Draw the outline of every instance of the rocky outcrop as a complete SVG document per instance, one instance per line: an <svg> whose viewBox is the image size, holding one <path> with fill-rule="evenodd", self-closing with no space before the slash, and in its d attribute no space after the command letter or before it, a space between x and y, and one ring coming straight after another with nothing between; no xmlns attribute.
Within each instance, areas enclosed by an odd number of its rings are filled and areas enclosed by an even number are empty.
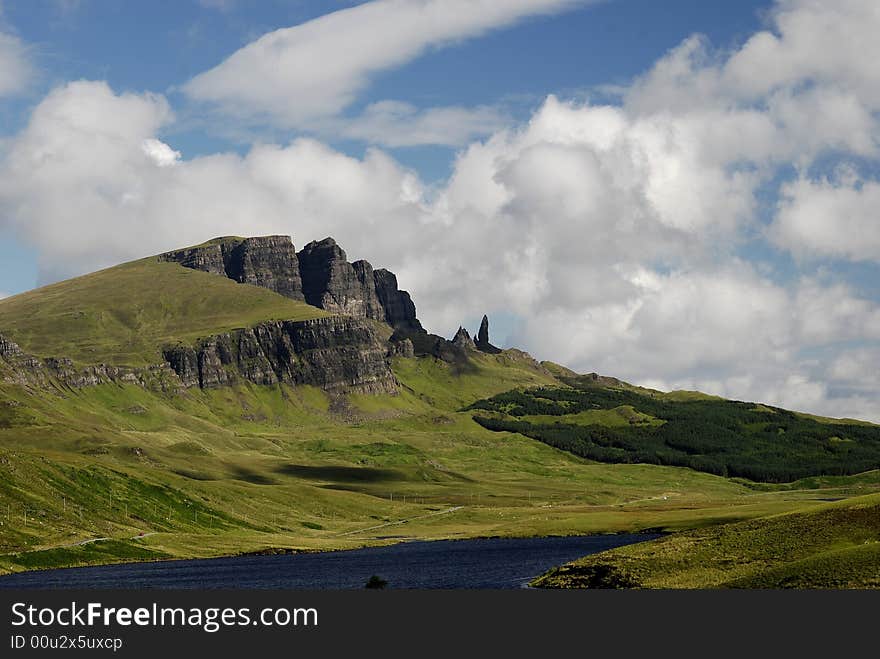
<svg viewBox="0 0 880 659"><path fill-rule="evenodd" d="M449 363L456 363L460 364L468 361L468 351L457 346L451 341L440 336L423 331L404 335L396 332L391 338L392 343L400 340L407 339L412 343L414 356L432 356Z"/></svg>
<svg viewBox="0 0 880 659"><path fill-rule="evenodd" d="M164 261L176 262L185 267L220 275L227 276L226 269L226 260L230 250L227 242L211 241L203 245L178 250L160 255L159 260Z"/></svg>
<svg viewBox="0 0 880 659"><path fill-rule="evenodd" d="M453 345L464 350L475 350L476 346L473 340L465 329L460 326L452 341Z"/></svg>
<svg viewBox="0 0 880 659"><path fill-rule="evenodd" d="M481 324L475 339L475 344L477 349L483 352L491 354L497 354L502 352L501 349L491 344L489 340L489 325L488 318L485 314L482 319Z"/></svg>
<svg viewBox="0 0 880 659"><path fill-rule="evenodd" d="M373 271L376 293L385 315L384 320L390 326L405 333L424 332L423 328L416 316L416 309L409 293L404 290L399 290L396 275L385 268Z"/></svg>
<svg viewBox="0 0 880 659"><path fill-rule="evenodd" d="M165 391L180 389L180 383L176 374L167 364L159 364L141 368L135 368L103 364L87 365L78 365L68 358L58 357L39 358L24 352L17 344L0 335L0 378L7 383L33 387L46 387L58 385L74 388L80 388L105 384L133 384L148 388Z"/></svg>
<svg viewBox="0 0 880 659"><path fill-rule="evenodd" d="M320 241L314 241L305 246L298 255L305 299L307 303L331 312L363 318L385 321L386 314L377 296L372 265L365 261L348 262L345 253L331 237Z"/></svg>
<svg viewBox="0 0 880 659"><path fill-rule="evenodd" d="M249 238L226 238L216 239L200 246L169 252L160 256L163 260L177 262L186 267L226 276L238 282L264 287L292 299L304 300L297 254L289 236L275 235Z"/></svg>
<svg viewBox="0 0 880 659"><path fill-rule="evenodd" d="M345 251L331 238L311 242L297 253L289 236L266 236L251 238L218 238L199 246L166 253L160 256L162 260L176 262L186 267L226 276L238 282L264 287L290 298L303 301L330 312L385 322L393 328L407 333L424 331L416 316L416 310L409 293L399 290L396 275L384 269L374 270L370 263L364 260L348 263Z"/></svg>
<svg viewBox="0 0 880 659"><path fill-rule="evenodd" d="M370 324L360 319L339 316L301 321L274 321L209 337L192 346L179 345L166 348L163 355L185 387L217 388L243 380L265 385L281 382L313 385L328 390L342 390L369 393L395 393L398 386L387 361L387 348Z"/></svg>
<svg viewBox="0 0 880 659"><path fill-rule="evenodd" d="M405 358L411 358L415 356L415 350L411 339L407 338L402 338L398 340L390 343L391 347L389 352L392 357L397 356Z"/></svg>
<svg viewBox="0 0 880 659"><path fill-rule="evenodd" d="M476 335L476 341L482 343L489 343L488 322L488 318L485 314L482 319L480 327Z"/></svg>
<svg viewBox="0 0 880 659"><path fill-rule="evenodd" d="M4 335L0 335L0 358L15 358L22 354L22 351L19 345L3 336Z"/></svg>
<svg viewBox="0 0 880 659"><path fill-rule="evenodd" d="M269 236L263 237L248 238L232 249L226 269L227 276L239 282L267 288L287 297L299 300L303 299L301 278L297 255L293 244L288 236Z"/></svg>
<svg viewBox="0 0 880 659"><path fill-rule="evenodd" d="M263 385L281 383L314 385L329 391L351 391L367 393L397 393L397 382L390 369L388 345L382 341L368 320L337 316L301 321L274 321L205 338L193 346L183 345L169 346L163 350L164 363L138 368L102 364L82 366L66 358L38 358L26 353L14 342L0 335L0 380L17 385L41 388L64 386L78 388L108 384L132 384L155 390L178 391L193 387L216 388L245 381ZM402 343L402 348L407 346L412 357L412 343Z"/></svg>

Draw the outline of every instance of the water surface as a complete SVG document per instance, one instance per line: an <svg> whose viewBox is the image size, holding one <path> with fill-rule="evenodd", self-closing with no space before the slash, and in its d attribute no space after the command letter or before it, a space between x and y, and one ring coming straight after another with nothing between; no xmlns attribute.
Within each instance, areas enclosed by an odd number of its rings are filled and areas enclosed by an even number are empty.
<svg viewBox="0 0 880 659"><path fill-rule="evenodd" d="M268 555L126 564L27 572L0 577L0 588L216 589L233 588L281 589L361 589L372 575L377 575L388 582L388 588L444 589L457 588L499 589L520 588L550 568L589 554L658 537L653 534L616 534L607 535L533 538L497 538L447 541L405 542L389 546L330 552L283 555Z"/></svg>

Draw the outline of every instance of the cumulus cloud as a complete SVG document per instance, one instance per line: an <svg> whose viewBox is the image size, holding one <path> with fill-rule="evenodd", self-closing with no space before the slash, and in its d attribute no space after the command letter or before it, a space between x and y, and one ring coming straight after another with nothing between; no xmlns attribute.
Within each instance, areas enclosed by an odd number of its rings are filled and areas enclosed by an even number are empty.
<svg viewBox="0 0 880 659"><path fill-rule="evenodd" d="M872 359L880 342L880 305L840 279L810 270L808 262L790 281L741 255L745 240L765 237L756 211L761 187L772 186L781 168L792 167L798 174L780 187L779 211L764 246L845 258L875 259L878 248L869 209L877 206L876 182L845 169L825 178L806 176L812 165L828 154L850 154L869 160L876 157L875 101L859 80L860 67L835 58L839 79L808 62L766 74L770 81L748 86L733 74L757 40L774 38L775 48L795 48L797 31L826 10L806 0L777 5L775 33L759 34L733 53L714 53L702 39L688 39L626 90L619 106L567 102L550 96L525 125L494 131L490 137L460 149L450 179L435 189L377 148L355 159L310 138L283 145L256 145L245 154L223 153L186 160L161 133L173 117L163 96L113 93L104 83L78 82L54 90L34 111L28 127L10 142L0 175L1 216L40 248L44 279L51 279L227 234L292 233L297 244L332 234L355 257L392 269L413 295L424 323L447 336L461 323L486 312L505 312L521 319L510 340L537 356L663 388L694 388L735 398L757 400L833 415L880 419L880 409L868 389L859 386L859 360ZM407 105L381 104L368 111L375 123L361 125L364 140L401 116L425 122L420 135L430 136L444 122ZM853 3L841 3L834 17L851 7L854 22L871 19Z"/></svg>
<svg viewBox="0 0 880 659"><path fill-rule="evenodd" d="M784 185L781 190L778 213L770 231L771 238L779 245L801 255L841 257L861 261L880 261L880 183L873 181L863 181L850 174L828 179L813 180L801 177Z"/></svg>
<svg viewBox="0 0 880 659"><path fill-rule="evenodd" d="M333 231L355 245L359 235L405 209L410 218L422 195L417 178L380 151L370 151L363 159L353 159L312 140L300 139L287 146L255 146L246 156L219 154L183 161L178 152L155 136L173 117L165 98L151 94L116 94L104 83L79 81L54 90L37 106L25 130L10 143L0 179L0 198L8 223L40 248L42 279L48 280L90 270L147 253L202 241L209 235L284 232L315 239Z"/></svg>
<svg viewBox="0 0 880 659"><path fill-rule="evenodd" d="M33 68L30 62L25 44L17 36L0 31L0 98L10 96L18 93L25 89L33 75Z"/></svg>
<svg viewBox="0 0 880 659"><path fill-rule="evenodd" d="M880 420L880 410L860 396L832 396L832 390L851 389L851 382L862 371L848 370L853 362L836 363L852 344L876 345L880 338L880 307L874 302L863 298L844 285L822 284L807 277L785 287L765 280L747 263L733 262L722 270L683 270L661 275L651 271L637 274L631 295L582 310L558 305L544 311L540 322L526 321L517 338L526 345L538 346L549 359L552 345L558 359L660 389L687 388L740 399L758 400L787 407ZM860 358L877 350L855 351Z"/></svg>
<svg viewBox="0 0 880 659"><path fill-rule="evenodd" d="M562 11L590 0L407 0L376 0L328 14L302 24L268 33L234 53L222 63L192 79L182 88L191 98L215 104L230 115L264 118L286 127L301 127L317 120L338 116L368 84L371 78L380 71L398 67L434 48L439 48L460 40L479 36L491 30L507 26L525 17ZM451 116L448 110L436 110L434 118L416 117L416 131L439 121L438 112L447 123ZM368 124L377 121L374 109L362 119Z"/></svg>
<svg viewBox="0 0 880 659"><path fill-rule="evenodd" d="M829 368L829 376L836 383L859 392L864 395L875 396L877 391L880 387L880 374L876 367L880 360L880 348L874 347L863 347L843 351L834 358Z"/></svg>
<svg viewBox="0 0 880 659"><path fill-rule="evenodd" d="M173 150L170 146L160 140L152 138L147 138L141 144L142 150L156 166L163 167L171 166L177 164L180 160L182 155L181 152Z"/></svg>
<svg viewBox="0 0 880 659"><path fill-rule="evenodd" d="M759 98L779 89L790 87L807 80L819 85L828 85L853 91L862 102L873 109L880 108L880 72L874 64L880 57L880 44L875 37L880 17L880 6L871 0L838 0L832 3L821 0L779 0L772 10L772 29L753 35L742 48L731 57L724 67L725 82L737 93Z"/></svg>
<svg viewBox="0 0 880 659"><path fill-rule="evenodd" d="M692 123L704 123L705 137L721 155L738 156L754 162L809 164L821 151L840 150L854 155L875 157L878 153L877 113L880 108L880 95L877 91L878 73L872 62L880 53L872 36L880 24L880 8L869 0L847 0L835 3L825 3L812 0L784 0L777 2L769 16L773 29L755 34L742 47L726 54L713 49L704 37L691 36L655 64L650 71L624 91L624 102L629 111L639 114L671 113Z"/></svg>

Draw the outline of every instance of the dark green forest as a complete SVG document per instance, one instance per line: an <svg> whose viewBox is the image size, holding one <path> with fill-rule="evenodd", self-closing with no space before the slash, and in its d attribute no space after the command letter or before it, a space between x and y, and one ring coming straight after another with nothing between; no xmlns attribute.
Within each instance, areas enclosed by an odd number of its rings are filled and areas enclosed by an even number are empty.
<svg viewBox="0 0 880 659"><path fill-rule="evenodd" d="M576 388L545 388L507 392L476 402L467 409L478 411L473 420L490 430L515 432L592 460L611 463L644 463L685 467L726 477L739 477L762 482L787 482L810 476L854 474L880 468L880 427L847 423L824 423L783 409L743 402L704 398L669 400L662 396L626 389L582 385ZM613 410L627 405L661 422L641 423L636 415L628 425L584 424L583 417L573 420L569 415L590 410ZM529 420L532 415L557 416L560 420L552 422Z"/></svg>

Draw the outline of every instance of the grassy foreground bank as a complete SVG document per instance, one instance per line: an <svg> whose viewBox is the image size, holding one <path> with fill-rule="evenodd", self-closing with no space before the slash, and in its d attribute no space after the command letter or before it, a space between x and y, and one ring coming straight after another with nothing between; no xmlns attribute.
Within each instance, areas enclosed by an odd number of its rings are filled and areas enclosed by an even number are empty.
<svg viewBox="0 0 880 659"><path fill-rule="evenodd" d="M826 504L808 509L684 532L649 542L603 552L552 570L533 582L533 586L550 588L880 588L880 495L874 494Z"/></svg>

